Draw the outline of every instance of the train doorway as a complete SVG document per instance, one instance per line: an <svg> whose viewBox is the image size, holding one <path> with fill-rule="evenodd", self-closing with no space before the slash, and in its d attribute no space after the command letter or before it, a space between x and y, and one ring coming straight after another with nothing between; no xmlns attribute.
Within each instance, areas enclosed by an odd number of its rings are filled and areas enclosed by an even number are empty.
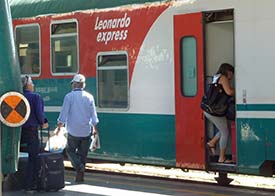
<svg viewBox="0 0 275 196"><path fill-rule="evenodd" d="M212 81L212 77L216 72L220 64L226 62L234 65L234 32L233 9L213 12L195 13L179 15L174 15L174 35L175 81L175 93L176 133L176 167L200 169L206 169L218 171L220 170L227 171L224 164L218 164L217 159L219 152L218 145L214 156L210 156L206 148L206 141L213 137L216 131L213 125L205 120L200 105L201 99L205 91L205 87ZM232 157L231 140L230 140L227 154ZM235 168L234 165L230 164L231 168Z"/></svg>
<svg viewBox="0 0 275 196"><path fill-rule="evenodd" d="M207 12L203 13L204 22L204 26L205 60L205 87L212 82L212 78L215 74L222 63L228 63L234 66L234 23L233 10L222 10L220 11ZM217 163L219 154L219 141L215 146L215 151L214 155L210 156L210 153L206 152L206 158L207 165L210 170L234 170L234 166L236 162L236 149L235 124L233 120L233 122L229 121L229 135L226 152L227 159L233 161L229 161L228 160L229 164L221 164ZM206 141L210 140L218 131L215 126L206 119L205 118L206 137ZM232 85L234 86L234 81L232 81Z"/></svg>

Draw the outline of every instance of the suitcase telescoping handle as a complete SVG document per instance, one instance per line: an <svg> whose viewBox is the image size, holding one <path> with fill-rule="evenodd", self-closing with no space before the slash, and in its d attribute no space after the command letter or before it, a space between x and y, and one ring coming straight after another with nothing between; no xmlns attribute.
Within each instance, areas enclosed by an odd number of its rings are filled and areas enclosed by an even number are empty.
<svg viewBox="0 0 275 196"><path fill-rule="evenodd" d="M49 141L50 135L50 126L46 127L48 128L42 128L44 127L40 126L40 144L42 149L46 148L45 147L43 144L43 130L47 130L47 138ZM49 148L50 150L50 145ZM46 142L45 143L46 145Z"/></svg>

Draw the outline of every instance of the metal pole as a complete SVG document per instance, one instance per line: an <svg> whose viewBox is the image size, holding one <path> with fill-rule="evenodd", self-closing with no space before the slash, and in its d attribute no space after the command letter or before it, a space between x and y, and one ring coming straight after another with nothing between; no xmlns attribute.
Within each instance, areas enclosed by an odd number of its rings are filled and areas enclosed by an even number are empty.
<svg viewBox="0 0 275 196"><path fill-rule="evenodd" d="M0 196L2 196L2 190L3 192L2 187L3 178L2 171L2 128L1 130L2 126L2 124L0 121L0 177L1 179L0 184L0 188L1 192L0 190Z"/></svg>

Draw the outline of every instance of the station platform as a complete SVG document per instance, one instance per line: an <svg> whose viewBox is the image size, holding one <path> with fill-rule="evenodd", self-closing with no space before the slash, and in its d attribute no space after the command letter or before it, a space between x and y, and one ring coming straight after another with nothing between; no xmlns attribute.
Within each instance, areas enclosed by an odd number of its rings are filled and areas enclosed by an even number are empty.
<svg viewBox="0 0 275 196"><path fill-rule="evenodd" d="M81 191L85 192L84 196L87 192L86 188L89 189L93 187L94 190L98 190L100 193L100 189L94 187L94 176L99 172L107 174L106 175L110 174L110 176L115 175L123 175L123 174L132 176L134 178L138 176L141 177L154 177L159 179L168 180L190 181L195 182L212 184L216 186L217 184L215 179L218 175L218 173L202 171L192 170L182 170L178 168L173 168L167 169L163 167L159 167L147 165L127 164L123 165L112 163L94 163L90 159L86 165L87 182L86 180L84 184L77 184L74 182L75 174L70 161L64 160L65 170L65 188L60 191L56 192L56 194L60 195L75 195L74 192ZM242 187L249 187L259 189L275 190L275 182L274 177L264 177L232 174L228 174L228 177L234 179L230 185ZM13 184L4 183L3 190L4 190L3 195L12 195L25 194L22 192L23 188L16 180L18 176L18 171L12 178ZM27 159L27 153L20 153L20 159ZM21 164L22 160L19 163L19 170ZM39 192L39 194L44 194L43 192ZM108 183L108 180L105 181Z"/></svg>
<svg viewBox="0 0 275 196"><path fill-rule="evenodd" d="M194 170L183 171L183 170L176 168L165 169L164 167L160 167L144 165L130 164L126 164L123 166L119 164L106 163L102 164L92 163L88 163L86 166L88 169L100 171L107 171L120 173L133 174L139 175L161 177L171 179L188 180L200 182L205 182L217 184L215 178L219 173ZM271 177L264 177L248 175L228 174L228 178L235 179L231 183L231 185L238 186L250 187L254 188L275 189L275 176ZM64 162L67 167L72 167L69 161Z"/></svg>
<svg viewBox="0 0 275 196"><path fill-rule="evenodd" d="M201 172L188 172L194 174L186 176L187 180L179 180L187 173L176 169L165 170L166 172L175 173L171 177L167 178L166 174L157 174L159 175L163 175L163 177L154 177L155 173L161 173L162 169L160 167L159 169L147 166L142 169L137 165L128 165L122 166L115 164L88 164L87 170L85 173L85 181L82 183L75 183L75 172L70 167L66 167L65 174L65 187L57 192L26 192L22 190L7 190L3 192L3 196L31 195L36 196L40 195L59 196L119 196L123 195L130 196L208 196L233 196L237 195L248 196L272 196L275 194L275 190L252 189L233 186L223 187L211 182L197 182L193 179L201 180L206 178L208 174L203 176ZM69 166L71 164L65 161L65 165ZM121 172L122 169L129 172ZM131 172L131 174L123 174ZM147 177L151 175L152 177Z"/></svg>

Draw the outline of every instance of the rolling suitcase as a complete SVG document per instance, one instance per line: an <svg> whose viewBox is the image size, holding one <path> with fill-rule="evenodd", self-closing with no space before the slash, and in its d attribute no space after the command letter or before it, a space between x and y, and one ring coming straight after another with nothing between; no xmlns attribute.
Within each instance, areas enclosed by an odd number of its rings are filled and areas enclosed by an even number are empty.
<svg viewBox="0 0 275 196"><path fill-rule="evenodd" d="M39 170L38 175L38 190L43 191L57 191L65 187L64 178L64 168L63 155L62 153L42 152L38 155ZM41 146L43 146L43 142L42 129L41 132ZM49 128L48 130L48 139L49 137Z"/></svg>
<svg viewBox="0 0 275 196"><path fill-rule="evenodd" d="M42 152L44 153L39 153L38 158L40 167L38 177L38 190L45 191L57 191L60 189L64 188L65 184L64 183L64 170L63 155L60 153Z"/></svg>

